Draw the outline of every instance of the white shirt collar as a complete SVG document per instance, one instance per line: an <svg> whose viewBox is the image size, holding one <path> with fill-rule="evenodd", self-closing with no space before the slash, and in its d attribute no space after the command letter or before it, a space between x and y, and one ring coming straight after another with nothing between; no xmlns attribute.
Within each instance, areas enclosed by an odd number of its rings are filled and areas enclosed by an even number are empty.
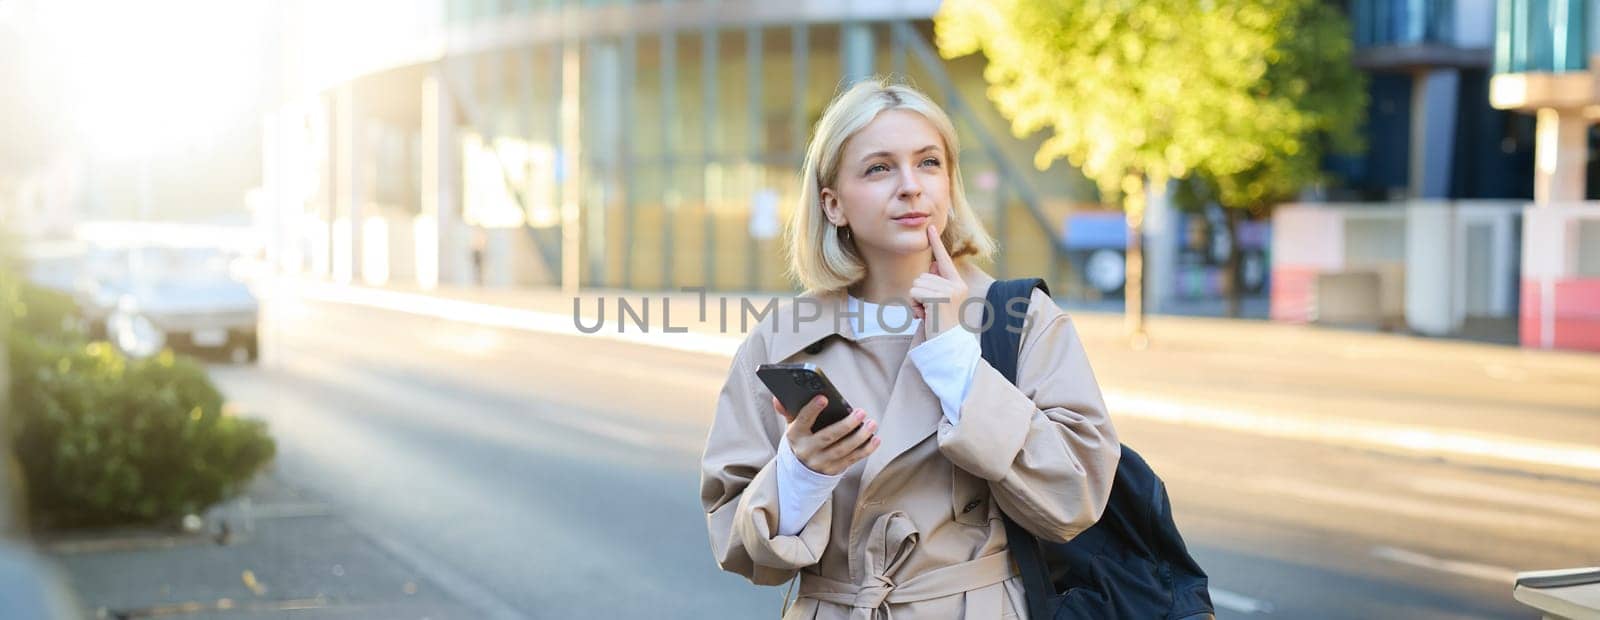
<svg viewBox="0 0 1600 620"><path fill-rule="evenodd" d="M881 335L913 335L920 324L920 319L911 316L909 307L900 303L880 304L865 301L850 295L848 299L848 308L852 315L851 319L857 339Z"/></svg>

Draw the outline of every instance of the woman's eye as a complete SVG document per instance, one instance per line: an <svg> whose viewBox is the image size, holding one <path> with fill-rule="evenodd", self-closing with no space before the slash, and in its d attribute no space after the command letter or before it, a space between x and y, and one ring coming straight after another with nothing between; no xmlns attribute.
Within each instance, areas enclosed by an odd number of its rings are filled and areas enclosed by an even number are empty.
<svg viewBox="0 0 1600 620"><path fill-rule="evenodd" d="M922 161L923 165L939 166L940 162L938 158L934 158L930 157Z"/></svg>
<svg viewBox="0 0 1600 620"><path fill-rule="evenodd" d="M889 168L884 164L875 164L866 171L869 175L879 171L888 171Z"/></svg>

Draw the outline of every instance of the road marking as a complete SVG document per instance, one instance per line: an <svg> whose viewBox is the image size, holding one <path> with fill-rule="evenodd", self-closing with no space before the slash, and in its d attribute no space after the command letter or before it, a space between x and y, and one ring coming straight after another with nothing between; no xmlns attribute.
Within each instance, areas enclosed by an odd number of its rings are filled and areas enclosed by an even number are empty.
<svg viewBox="0 0 1600 620"><path fill-rule="evenodd" d="M1105 400L1116 416L1140 418L1175 424L1214 428L1256 435L1340 445L1355 445L1421 455L1466 458L1473 460L1560 467L1600 474L1600 450L1593 447L1460 431L1450 431L1420 426L1341 418L1275 414L1139 395L1122 390L1103 389Z"/></svg>
<svg viewBox="0 0 1600 620"><path fill-rule="evenodd" d="M1118 416L1335 445L1352 445L1407 454L1581 470L1588 474L1600 474L1600 450L1589 446L1399 424L1295 414L1271 413L1149 396L1116 389L1103 389L1107 405ZM576 329L572 316L442 298L424 294L292 280L279 286L306 298L333 303L363 306L465 323L561 335L581 335L678 351L732 357L742 342L743 336L688 333L619 333L604 331L584 335Z"/></svg>
<svg viewBox="0 0 1600 620"><path fill-rule="evenodd" d="M1492 485L1462 480L1428 477L1414 479L1396 476L1396 482L1413 490L1424 494L1493 503L1514 507L1525 511L1535 507L1542 513L1560 513L1576 517L1600 521L1600 504L1555 492L1541 492L1521 491L1501 485Z"/></svg>
<svg viewBox="0 0 1600 620"><path fill-rule="evenodd" d="M1373 556L1382 559L1426 569L1505 584L1515 583L1516 571L1508 568L1484 564L1438 558L1412 551L1388 546L1379 546L1370 550Z"/></svg>
<svg viewBox="0 0 1600 620"><path fill-rule="evenodd" d="M1273 605L1268 602L1248 597L1240 594L1214 587L1208 588L1213 603L1216 607L1242 614L1259 614L1270 613L1273 609Z"/></svg>
<svg viewBox="0 0 1600 620"><path fill-rule="evenodd" d="M397 291L302 282L293 284L295 294L314 300L362 306L465 323L551 334L600 338L631 344L652 346L682 351L731 357L742 342L742 337L703 333L627 332L619 333L604 329L588 334L580 332L572 315L506 307Z"/></svg>
<svg viewBox="0 0 1600 620"><path fill-rule="evenodd" d="M660 434L621 422L615 422L584 415L541 415L539 423L563 426L573 431L601 437L641 448L657 448L664 445ZM397 389L405 389L404 384L398 388L383 378L349 370L347 367L318 358L302 356L285 362L285 370L292 373L297 372L309 377L336 378L344 385L367 386L367 393L395 394ZM453 419L456 427L483 436L504 438L534 431L506 420L474 415L470 418L458 417ZM410 389L402 396L412 403L438 411L450 411L461 405L424 389ZM703 444L696 442L691 451L703 450Z"/></svg>
<svg viewBox="0 0 1600 620"><path fill-rule="evenodd" d="M1486 375L1492 378L1509 382L1526 382L1528 378L1528 373L1526 370L1509 366L1502 364L1484 364L1483 369Z"/></svg>
<svg viewBox="0 0 1600 620"><path fill-rule="evenodd" d="M1553 534L1576 531L1586 531L1587 525L1537 516L1526 510L1516 512L1459 506L1454 506L1387 493L1338 488L1301 480L1266 477L1242 482L1244 488L1315 502L1403 516L1425 521L1457 523L1485 528L1492 530L1538 531Z"/></svg>

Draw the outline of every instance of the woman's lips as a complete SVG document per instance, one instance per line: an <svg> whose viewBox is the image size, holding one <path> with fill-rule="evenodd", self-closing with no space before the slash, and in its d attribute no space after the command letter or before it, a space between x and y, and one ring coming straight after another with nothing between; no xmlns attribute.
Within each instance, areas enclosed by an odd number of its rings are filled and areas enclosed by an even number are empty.
<svg viewBox="0 0 1600 620"><path fill-rule="evenodd" d="M898 224L909 227L918 227L926 225L929 219L929 215L919 215L915 216L911 216L896 218L893 220Z"/></svg>

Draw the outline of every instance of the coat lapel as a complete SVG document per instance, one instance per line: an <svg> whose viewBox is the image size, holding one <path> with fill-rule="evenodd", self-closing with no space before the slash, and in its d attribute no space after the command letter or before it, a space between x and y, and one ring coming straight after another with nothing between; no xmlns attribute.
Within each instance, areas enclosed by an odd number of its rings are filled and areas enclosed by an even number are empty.
<svg viewBox="0 0 1600 620"><path fill-rule="evenodd" d="M940 401L924 381L919 371L908 355L900 363L884 411L878 412L882 445L866 460L860 486L862 497L868 492L874 479L898 457L911 450L936 432L943 417ZM801 315L808 318L814 313L819 315L816 319L796 322L793 317L780 314L778 323L771 326L774 331L771 354L774 360L783 360L830 337L839 336L851 341L856 339L851 319L838 318L847 301L845 294L834 292L811 297L809 303L816 304ZM914 331L910 347L914 348L927 340L925 332L920 326ZM981 316L981 307L973 306L969 323L976 326ZM973 287L975 295L982 296L988 282L982 282Z"/></svg>
<svg viewBox="0 0 1600 620"><path fill-rule="evenodd" d="M862 497L867 494L874 479L898 457L911 450L936 432L943 419L942 407L936 394L928 387L908 354L900 366L880 426L883 443L866 461L860 488ZM986 276L982 279L968 282L974 296L983 297L994 280ZM976 326L981 324L982 314L981 304L967 307L966 324ZM911 349L928 340L920 326L912 338Z"/></svg>
<svg viewBox="0 0 1600 620"><path fill-rule="evenodd" d="M873 480L887 465L934 433L943 414L937 397L924 382L919 371L908 354L900 365L889 397L880 416L879 434L882 439L881 446L866 460L860 487L864 495L868 491ZM913 335L910 347L915 348L927 339L920 326Z"/></svg>

